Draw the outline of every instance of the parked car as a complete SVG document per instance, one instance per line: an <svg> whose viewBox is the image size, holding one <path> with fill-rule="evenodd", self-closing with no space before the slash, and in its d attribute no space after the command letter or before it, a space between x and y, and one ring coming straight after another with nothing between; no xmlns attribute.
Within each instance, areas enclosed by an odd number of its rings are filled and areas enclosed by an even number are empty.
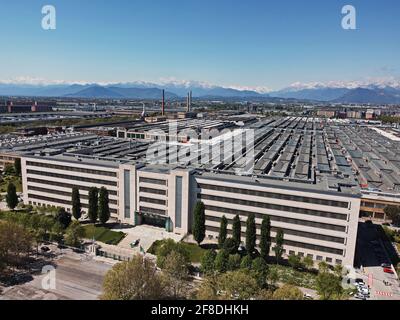
<svg viewBox="0 0 400 320"><path fill-rule="evenodd" d="M387 268L387 267L383 269L384 272L390 274L394 274L394 270L393 272L392 268Z"/></svg>
<svg viewBox="0 0 400 320"><path fill-rule="evenodd" d="M391 268L391 264L386 263L382 263L381 266L383 268Z"/></svg>
<svg viewBox="0 0 400 320"><path fill-rule="evenodd" d="M355 278L355 283L358 284L365 284L364 280L360 279L362 278L357 278L356 280Z"/></svg>
<svg viewBox="0 0 400 320"><path fill-rule="evenodd" d="M359 293L357 293L354 297L354 298L362 300L366 300L367 298L367 297Z"/></svg>

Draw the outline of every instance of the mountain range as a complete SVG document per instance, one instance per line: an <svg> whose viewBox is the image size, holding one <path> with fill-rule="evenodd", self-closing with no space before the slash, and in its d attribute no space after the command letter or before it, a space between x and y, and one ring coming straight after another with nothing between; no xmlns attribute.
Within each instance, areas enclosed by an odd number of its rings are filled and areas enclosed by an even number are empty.
<svg viewBox="0 0 400 320"><path fill-rule="evenodd" d="M400 104L400 83L382 84L373 83L367 84L314 84L308 85L296 84L282 90L269 92L261 92L253 90L209 85L197 82L185 83L168 82L161 84L138 82L122 83L103 85L99 84L34 84L0 83L0 96L21 96L54 97L84 98L91 99L95 98L100 99L104 98L111 99L161 99L162 89L165 89L165 95L167 100L176 100L184 98L190 89L193 93L193 97L199 99L235 99L253 101L283 101L287 99L301 101L339 103L384 104Z"/></svg>

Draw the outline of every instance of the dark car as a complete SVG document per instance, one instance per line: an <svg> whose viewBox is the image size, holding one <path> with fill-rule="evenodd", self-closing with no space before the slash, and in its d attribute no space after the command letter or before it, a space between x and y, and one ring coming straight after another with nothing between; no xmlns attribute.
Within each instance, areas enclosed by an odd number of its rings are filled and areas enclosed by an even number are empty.
<svg viewBox="0 0 400 320"><path fill-rule="evenodd" d="M40 250L43 252L48 252L52 250L48 247L46 246L43 246L43 248L42 246Z"/></svg>

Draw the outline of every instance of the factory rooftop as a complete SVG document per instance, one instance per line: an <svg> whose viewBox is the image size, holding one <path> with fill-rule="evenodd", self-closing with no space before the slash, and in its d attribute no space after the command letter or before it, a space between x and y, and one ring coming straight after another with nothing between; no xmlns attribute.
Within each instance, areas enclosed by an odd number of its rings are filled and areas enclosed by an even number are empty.
<svg viewBox="0 0 400 320"><path fill-rule="evenodd" d="M159 123L134 123L132 127L120 129L125 133L125 137L100 137L93 134L76 133L34 137L0 142L0 152L13 152L23 155L51 158L55 160L88 163L113 167L122 164L142 164L152 170L167 170L178 167L190 168L204 174L225 174L242 181L248 180L254 182L260 179L294 187L313 188L353 194L363 192L382 192L396 194L400 191L400 143L388 129L371 126L329 121L317 118L295 117L273 117L269 118L241 117L228 117L224 120L212 120L186 119L175 122L176 134L169 133L171 122L167 121ZM227 158L223 151L226 141L238 142L250 130L255 137L251 142L245 141L240 150L234 150ZM201 135L201 131L217 129L219 133L207 138ZM186 155L183 157L174 157L173 153ZM243 161L247 156L251 156L251 162ZM155 145L162 148L152 152ZM192 135L187 132L190 128ZM215 155L216 150L221 151Z"/></svg>

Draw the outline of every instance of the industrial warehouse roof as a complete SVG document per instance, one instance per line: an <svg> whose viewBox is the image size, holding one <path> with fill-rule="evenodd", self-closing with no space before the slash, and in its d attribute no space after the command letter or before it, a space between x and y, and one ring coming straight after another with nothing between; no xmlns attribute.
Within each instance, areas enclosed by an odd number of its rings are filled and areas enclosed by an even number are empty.
<svg viewBox="0 0 400 320"><path fill-rule="evenodd" d="M114 167L124 164L144 164L146 169L164 173L176 167L195 169L206 174L223 174L235 179L254 179L245 176L267 179L272 183L310 188L321 188L327 191L334 190L349 193L358 193L360 188L378 190L395 193L400 192L400 141L391 139L396 133L391 129L384 129L389 133L384 135L374 127L343 122L336 123L314 118L298 117L280 117L264 118L237 126L233 118L227 116L225 120L212 120L185 119L177 122L179 138L185 137L185 129L194 129L198 132L205 128L230 130L231 134L221 135L210 139L192 138L182 141L171 136L166 140L161 140L162 131L159 136L153 131L148 137L132 138L99 137L92 134L82 134L35 137L36 140L2 141L2 152L11 151L30 156ZM227 140L240 141L245 130L254 130L254 145L244 145L242 150L234 152L227 157L223 158L224 144ZM128 132L149 132L154 129L168 130L170 122L147 124L143 122L134 124ZM181 156L176 160L172 155L175 149ZM253 158L250 162L243 161L250 153ZM215 154L216 149L221 152Z"/></svg>

